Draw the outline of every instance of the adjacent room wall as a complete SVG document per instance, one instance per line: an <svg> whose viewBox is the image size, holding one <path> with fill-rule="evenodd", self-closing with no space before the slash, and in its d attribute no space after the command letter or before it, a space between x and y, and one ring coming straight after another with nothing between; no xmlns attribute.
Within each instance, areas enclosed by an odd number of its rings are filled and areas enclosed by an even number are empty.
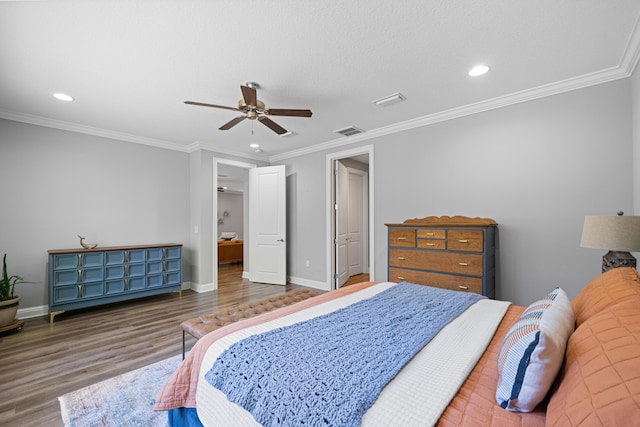
<svg viewBox="0 0 640 427"><path fill-rule="evenodd" d="M244 239L244 229L243 224L244 214L243 201L244 195L242 193L218 192L218 198L217 217L222 219L222 223L218 222L218 236L220 236L222 232L233 232L237 233L239 239ZM225 212L227 212L228 216L224 216Z"/></svg>
<svg viewBox="0 0 640 427"><path fill-rule="evenodd" d="M108 246L166 243L184 243L183 281L190 282L189 213L189 157L185 153L0 119L0 178L2 199L0 213L0 254L8 253L9 274L18 274L37 284L19 286L17 292L22 296L21 309L48 306L47 267L49 249L80 248L78 234L85 236L88 242Z"/></svg>
<svg viewBox="0 0 640 427"><path fill-rule="evenodd" d="M633 172L631 126L631 96L630 81L625 79L519 104L367 141L375 144L375 264L374 280L387 280L387 230L384 224L401 222L405 219L433 215L462 215L494 218L499 224L499 256L496 293L498 297L524 306L557 286L562 286L572 298L592 278L600 273L602 251L579 247L584 216L592 214L614 214L619 210L633 212ZM290 236L289 274L319 281L323 280L324 269L314 267L325 263L325 248L329 242L322 225L327 220L320 200L325 192L324 161L327 151L285 160L288 170L295 178L296 193L287 192L295 225ZM311 267L305 267L305 259L311 259Z"/></svg>

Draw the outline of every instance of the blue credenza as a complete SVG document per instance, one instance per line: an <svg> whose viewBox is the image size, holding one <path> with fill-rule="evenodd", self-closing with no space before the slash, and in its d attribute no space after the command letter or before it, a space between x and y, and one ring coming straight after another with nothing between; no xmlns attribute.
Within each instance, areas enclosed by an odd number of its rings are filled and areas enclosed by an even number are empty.
<svg viewBox="0 0 640 427"><path fill-rule="evenodd" d="M182 285L182 244L157 244L144 246L126 246L89 249L73 249L49 250L49 311L51 324L56 315L68 310L78 309L180 290Z"/></svg>

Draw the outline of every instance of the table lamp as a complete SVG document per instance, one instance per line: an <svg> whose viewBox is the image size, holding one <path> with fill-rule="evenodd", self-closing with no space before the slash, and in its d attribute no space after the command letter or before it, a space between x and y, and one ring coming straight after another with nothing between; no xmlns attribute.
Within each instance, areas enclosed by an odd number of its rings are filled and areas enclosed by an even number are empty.
<svg viewBox="0 0 640 427"><path fill-rule="evenodd" d="M620 267L632 267L636 268L636 258L629 252L636 252L640 251L640 216L623 216L623 212L618 212L617 216L586 216L585 218L581 243L581 247L603 249L609 250L603 257L602 270L603 273L613 268Z"/></svg>

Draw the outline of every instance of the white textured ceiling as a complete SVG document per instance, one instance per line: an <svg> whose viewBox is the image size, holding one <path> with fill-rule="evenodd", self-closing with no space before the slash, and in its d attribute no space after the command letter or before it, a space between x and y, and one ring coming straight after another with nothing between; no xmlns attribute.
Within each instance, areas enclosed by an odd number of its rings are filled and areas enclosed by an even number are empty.
<svg viewBox="0 0 640 427"><path fill-rule="evenodd" d="M186 151L202 148L267 160L430 123L520 101L628 76L637 62L640 40L637 28L640 8L639 0L346 0L244 0L185 1L181 0L0 1L0 117ZM246 120L227 132L216 129L238 114L232 111L184 105L185 100L235 106L241 95L239 86L250 80L259 83L258 97L270 108L310 108L313 118L271 117L295 135L281 138L260 123ZM382 108L371 101L396 92L406 95L406 102ZM468 69L479 62L492 66L491 73L479 78L467 77ZM367 133L346 139L333 131L354 125ZM66 92L77 99L72 103L61 103L50 96L55 92ZM248 146L252 141L260 144L264 152L258 155Z"/></svg>

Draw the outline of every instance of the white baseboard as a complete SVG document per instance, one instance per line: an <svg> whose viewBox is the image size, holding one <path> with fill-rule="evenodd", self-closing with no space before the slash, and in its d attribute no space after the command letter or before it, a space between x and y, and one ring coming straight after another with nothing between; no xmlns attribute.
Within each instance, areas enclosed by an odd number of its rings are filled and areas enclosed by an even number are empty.
<svg viewBox="0 0 640 427"><path fill-rule="evenodd" d="M190 289L198 293L209 292L215 290L214 284L212 283L200 284L194 283L190 283Z"/></svg>
<svg viewBox="0 0 640 427"><path fill-rule="evenodd" d="M330 291L330 285L325 282L317 281L291 276L289 276L288 281L293 284L308 287L325 291Z"/></svg>
<svg viewBox="0 0 640 427"><path fill-rule="evenodd" d="M50 306L46 305L39 306L29 307L21 309L19 308L17 312L17 319L25 319L46 316L49 314L49 307Z"/></svg>

